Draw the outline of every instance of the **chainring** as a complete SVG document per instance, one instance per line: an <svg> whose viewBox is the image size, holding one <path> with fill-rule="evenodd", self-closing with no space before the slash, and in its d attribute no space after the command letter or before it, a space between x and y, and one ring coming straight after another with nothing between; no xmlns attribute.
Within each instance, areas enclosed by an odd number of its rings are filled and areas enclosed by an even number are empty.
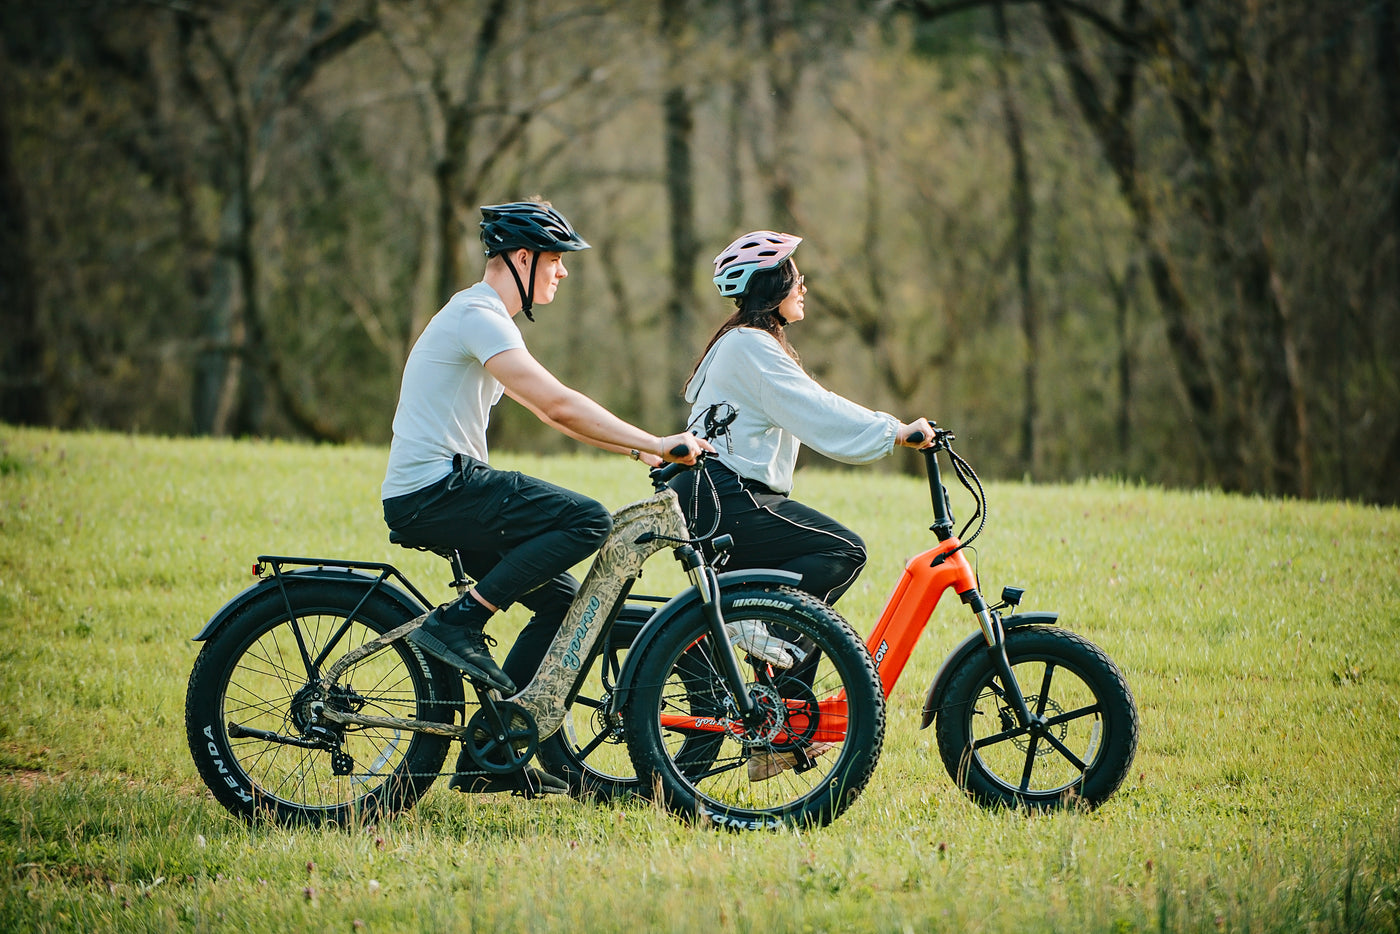
<svg viewBox="0 0 1400 934"><path fill-rule="evenodd" d="M492 705L499 718L499 725L489 708L481 707L469 720L467 725L468 733L462 742L472 761L483 770L492 774L504 775L519 771L537 752L539 740L537 724L529 711L517 704L499 700Z"/></svg>
<svg viewBox="0 0 1400 934"><path fill-rule="evenodd" d="M806 683L796 678L779 678L774 687L783 700L785 710L784 741L772 743L773 751L788 752L809 747L821 721L821 714L819 701Z"/></svg>

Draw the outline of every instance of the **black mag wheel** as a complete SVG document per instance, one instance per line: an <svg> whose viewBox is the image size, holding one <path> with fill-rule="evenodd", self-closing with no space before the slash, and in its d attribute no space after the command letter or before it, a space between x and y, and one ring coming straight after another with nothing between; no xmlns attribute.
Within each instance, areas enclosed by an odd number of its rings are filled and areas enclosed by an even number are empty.
<svg viewBox="0 0 1400 934"><path fill-rule="evenodd" d="M217 800L239 817L250 820L264 815L282 824L350 823L370 820L411 807L439 775L450 742L448 738L399 728L317 724L314 706L363 715L451 723L462 705L461 676L402 639L355 664L324 697L315 685L312 670L323 670L354 648L406 622L412 615L388 595L374 594L360 606L366 586L319 579L300 581L290 574L285 580L286 597L275 587L255 595L203 646L190 676L186 704L187 738L199 772ZM353 623L347 619L359 605Z"/></svg>
<svg viewBox="0 0 1400 934"><path fill-rule="evenodd" d="M621 610L605 638L603 646L585 673L585 679L559 730L541 742L537 757L547 771L567 781L574 797L591 797L601 804L633 794L638 790L637 778L625 745L625 727L621 717L607 713L622 665L635 639L654 611L652 607L628 603Z"/></svg>
<svg viewBox="0 0 1400 934"><path fill-rule="evenodd" d="M1030 626L1008 630L1005 644L1010 667L1036 723L1029 729L1021 725L988 653L978 649L951 676L935 730L945 768L963 790L980 805L1050 809L1065 807L1097 807L1115 792L1127 774L1137 749L1139 722L1135 701L1121 672L1100 648L1077 634L1056 627Z"/></svg>
<svg viewBox="0 0 1400 934"><path fill-rule="evenodd" d="M726 589L720 606L729 624L746 618L766 624L771 633L798 647L801 656L792 672L779 671L740 653L740 661L763 716L744 722L720 672L722 668L700 607L674 618L645 652L626 707L628 748L645 794L659 792L667 808L691 819L733 829L774 829L790 825L825 825L842 813L858 796L872 776L882 746L885 723L884 698L874 663L862 642L838 612L805 593L783 586L753 585Z"/></svg>

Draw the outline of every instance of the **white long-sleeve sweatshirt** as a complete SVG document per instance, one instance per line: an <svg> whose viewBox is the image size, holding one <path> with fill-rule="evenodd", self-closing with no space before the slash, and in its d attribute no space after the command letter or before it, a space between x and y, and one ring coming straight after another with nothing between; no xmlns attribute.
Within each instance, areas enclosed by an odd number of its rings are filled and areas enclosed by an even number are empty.
<svg viewBox="0 0 1400 934"><path fill-rule="evenodd" d="M854 464L869 463L892 452L900 423L893 415L868 409L823 388L794 361L771 335L754 328L734 328L718 340L704 358L686 388L685 400L692 403L692 423L715 403L727 403L737 409L737 417L729 427L729 435L714 442L721 462L739 475L763 483L775 492L790 493L793 483L793 472L801 443L834 460Z"/></svg>

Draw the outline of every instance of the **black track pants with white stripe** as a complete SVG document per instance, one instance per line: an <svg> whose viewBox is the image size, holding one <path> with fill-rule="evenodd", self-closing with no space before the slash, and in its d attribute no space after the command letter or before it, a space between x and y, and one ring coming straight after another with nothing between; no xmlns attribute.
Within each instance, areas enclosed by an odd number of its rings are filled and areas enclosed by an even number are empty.
<svg viewBox="0 0 1400 934"><path fill-rule="evenodd" d="M730 534L735 541L723 570L774 568L802 574L800 588L833 605L855 581L866 563L865 543L858 535L830 517L787 496L773 492L761 484L741 478L712 458L706 463L703 477L692 471L683 473L671 482L694 534L705 534L714 526L716 499L721 519L714 534Z"/></svg>

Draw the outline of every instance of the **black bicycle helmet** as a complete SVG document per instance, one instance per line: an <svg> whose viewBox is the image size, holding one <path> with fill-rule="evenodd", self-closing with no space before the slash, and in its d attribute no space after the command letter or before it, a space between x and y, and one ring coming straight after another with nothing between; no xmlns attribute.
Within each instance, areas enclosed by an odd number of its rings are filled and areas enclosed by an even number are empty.
<svg viewBox="0 0 1400 934"><path fill-rule="evenodd" d="M522 301L522 310L529 321L535 321L532 312L535 272L541 252L572 252L590 248L589 244L581 238L566 219L547 202L525 201L482 206L481 237L487 258L521 248L532 251L528 290L512 263L507 263L519 290Z"/></svg>
<svg viewBox="0 0 1400 934"><path fill-rule="evenodd" d="M547 203L525 201L486 206L482 206L481 237L487 257L511 250L522 248L537 252L571 252L590 248L562 215Z"/></svg>

